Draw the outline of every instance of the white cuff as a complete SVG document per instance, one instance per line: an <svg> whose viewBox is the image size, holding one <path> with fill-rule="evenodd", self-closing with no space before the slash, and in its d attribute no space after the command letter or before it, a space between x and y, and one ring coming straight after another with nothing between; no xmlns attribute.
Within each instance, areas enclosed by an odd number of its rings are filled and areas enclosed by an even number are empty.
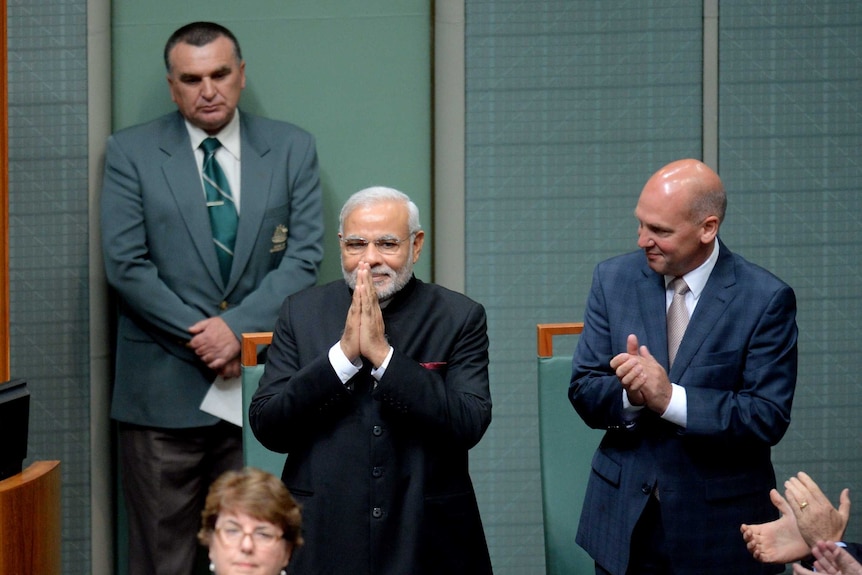
<svg viewBox="0 0 862 575"><path fill-rule="evenodd" d="M362 364L358 359L358 364L351 362L344 353L340 345L340 341L334 344L330 349L328 353L329 361L342 383L345 384L355 375L360 371Z"/></svg>
<svg viewBox="0 0 862 575"><path fill-rule="evenodd" d="M390 362L394 352L394 349L390 345L389 351L386 357L379 367L372 369L371 374L375 381L379 381L383 376Z"/></svg>
<svg viewBox="0 0 862 575"><path fill-rule="evenodd" d="M687 424L687 397L685 388L675 383L671 383L672 387L672 395L668 406L666 410L660 417L679 426L685 428Z"/></svg>

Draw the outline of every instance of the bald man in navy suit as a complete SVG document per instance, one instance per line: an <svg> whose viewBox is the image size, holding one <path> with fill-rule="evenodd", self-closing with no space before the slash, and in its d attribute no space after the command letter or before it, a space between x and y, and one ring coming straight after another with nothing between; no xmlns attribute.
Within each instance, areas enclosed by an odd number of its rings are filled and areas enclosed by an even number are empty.
<svg viewBox="0 0 862 575"><path fill-rule="evenodd" d="M718 236L727 201L719 175L700 161L688 159L671 163L654 174L644 186L636 207L639 251L604 261L596 267L584 317L585 326L575 351L569 397L578 414L592 428L606 430L593 461L576 541L595 559L597 574L665 575L756 574L780 572L784 567L758 563L748 552L738 528L745 521L766 522L778 516L767 495L776 484L770 453L788 428L797 372L796 300L792 289L772 274L731 252ZM688 323L671 366L666 318L673 299L671 281L682 277L688 288L680 293Z"/></svg>

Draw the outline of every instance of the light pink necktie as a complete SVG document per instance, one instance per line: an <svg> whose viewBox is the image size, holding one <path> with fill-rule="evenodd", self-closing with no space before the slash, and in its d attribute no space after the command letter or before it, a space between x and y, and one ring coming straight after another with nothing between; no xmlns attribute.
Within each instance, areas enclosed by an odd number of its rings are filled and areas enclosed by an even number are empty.
<svg viewBox="0 0 862 575"><path fill-rule="evenodd" d="M668 353L669 361L669 365L672 366L689 320L688 312L685 303L685 294L689 291L689 287L681 277L676 277L669 285L674 293L667 315Z"/></svg>

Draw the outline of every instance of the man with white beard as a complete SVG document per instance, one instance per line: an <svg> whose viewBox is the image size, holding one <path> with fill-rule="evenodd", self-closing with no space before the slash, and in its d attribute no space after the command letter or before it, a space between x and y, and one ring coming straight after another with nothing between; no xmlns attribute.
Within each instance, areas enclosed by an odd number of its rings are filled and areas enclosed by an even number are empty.
<svg viewBox="0 0 862 575"><path fill-rule="evenodd" d="M349 198L340 214L339 233L344 280L303 291L284 300L260 385L250 405L250 422L255 435L268 449L289 454L281 477L303 509L303 535L306 543L292 559L287 572L295 574L348 573L355 575L491 574L491 564L468 467L468 450L479 442L492 419L488 375L488 345L485 308L465 296L415 278L412 271L426 239L415 204L405 194L390 188L375 187L362 190Z"/></svg>

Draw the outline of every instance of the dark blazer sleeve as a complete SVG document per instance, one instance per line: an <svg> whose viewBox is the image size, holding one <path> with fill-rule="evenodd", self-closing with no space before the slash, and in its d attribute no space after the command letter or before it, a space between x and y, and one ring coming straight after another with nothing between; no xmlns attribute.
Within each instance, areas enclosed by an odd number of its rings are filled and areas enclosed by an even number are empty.
<svg viewBox="0 0 862 575"><path fill-rule="evenodd" d="M249 407L249 421L254 434L263 445L274 451L286 453L293 451L341 418L354 407L354 399L328 361L328 349L339 340L351 296L342 294L331 284L286 298L283 304L274 330L272 343L268 350L265 370Z"/></svg>
<svg viewBox="0 0 862 575"><path fill-rule="evenodd" d="M851 543L846 543L846 548L848 552L851 556L858 561L862 562L862 544L850 542Z"/></svg>
<svg viewBox="0 0 862 575"><path fill-rule="evenodd" d="M622 393L622 388L616 376L610 368L610 360L620 351L614 350L610 319L606 297L606 289L601 271L604 263L595 268L584 315L584 330L579 338L573 361L573 372L569 392L569 397L577 412L588 426L595 429L626 429L631 423L624 417Z"/></svg>

